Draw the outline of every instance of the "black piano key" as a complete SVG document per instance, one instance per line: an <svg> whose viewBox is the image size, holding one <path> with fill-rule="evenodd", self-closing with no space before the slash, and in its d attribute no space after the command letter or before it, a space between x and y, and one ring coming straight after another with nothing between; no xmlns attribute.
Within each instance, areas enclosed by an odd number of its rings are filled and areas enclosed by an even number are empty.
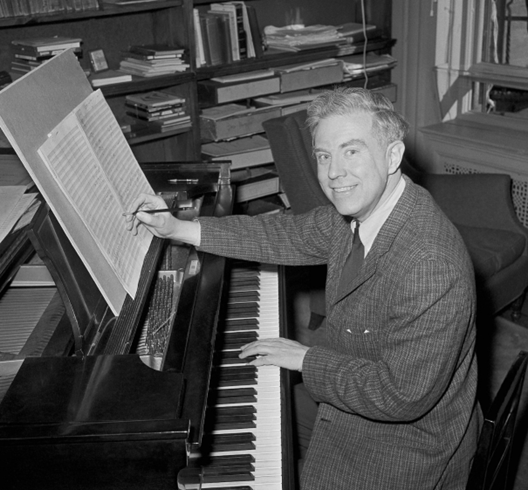
<svg viewBox="0 0 528 490"><path fill-rule="evenodd" d="M230 334L227 334L221 337L220 341L221 345L225 347L230 345L234 343L238 344L241 342L245 343L249 343L258 340L259 336L257 331L251 331L249 332L234 332Z"/></svg>
<svg viewBox="0 0 528 490"><path fill-rule="evenodd" d="M251 432L243 432L245 433L225 434L216 434L204 436L204 445L210 446L213 452L232 451L248 451L256 449L254 443L256 439L255 435Z"/></svg>
<svg viewBox="0 0 528 490"><path fill-rule="evenodd" d="M253 318L257 316L259 316L252 311L250 310L233 310L228 312L227 317L228 315L228 320L247 318Z"/></svg>
<svg viewBox="0 0 528 490"><path fill-rule="evenodd" d="M259 323L255 317L250 319L235 319L227 320L223 323L224 331L227 332L242 330L258 329Z"/></svg>
<svg viewBox="0 0 528 490"><path fill-rule="evenodd" d="M257 303L253 302L248 302L246 303L237 303L231 304L227 306L226 315L228 319L235 315L239 315L243 313L249 317L254 318L259 316L259 307Z"/></svg>
<svg viewBox="0 0 528 490"><path fill-rule="evenodd" d="M223 478L217 473L213 471L209 474L209 468L193 467L188 467L181 470L178 475L178 481L180 485L189 486L194 486L206 483L216 483L244 481L253 481L254 477L251 473L241 468L239 472L236 472L231 475L227 473ZM239 487L221 487L225 490L230 488L239 490L252 488L244 485Z"/></svg>
<svg viewBox="0 0 528 490"><path fill-rule="evenodd" d="M245 279L232 281L230 285L230 291L234 293L245 291L258 291L261 289L259 280L250 278L251 279Z"/></svg>
<svg viewBox="0 0 528 490"><path fill-rule="evenodd" d="M206 471L203 475L202 480L204 484L217 483L222 483L226 482L228 483L239 482L254 481L254 475L249 471L245 471L241 470L233 473L226 472L217 474L213 473L211 474Z"/></svg>
<svg viewBox="0 0 528 490"><path fill-rule="evenodd" d="M255 462L255 458L252 454L244 453L246 454L229 455L227 456L223 455L219 455L213 456L208 459L208 465L212 465L223 466L231 465L250 464Z"/></svg>
<svg viewBox="0 0 528 490"><path fill-rule="evenodd" d="M234 379L235 378L219 379L218 386L222 388L236 387L239 386L255 386L259 383L256 378L246 377L248 378Z"/></svg>
<svg viewBox="0 0 528 490"><path fill-rule="evenodd" d="M225 487L227 486L217 487L209 487L208 490L253 490L253 487L247 486L248 485L243 485L241 486L231 486Z"/></svg>
<svg viewBox="0 0 528 490"><path fill-rule="evenodd" d="M217 391L213 393L213 402L217 404L252 403L256 402L257 391L252 387L246 388L222 389Z"/></svg>
<svg viewBox="0 0 528 490"><path fill-rule="evenodd" d="M215 420L215 430L232 430L230 431L239 430L249 430L257 428L255 421L248 420L234 421L226 421L224 422Z"/></svg>
<svg viewBox="0 0 528 490"><path fill-rule="evenodd" d="M228 298L228 302L255 301L260 301L260 293L257 291L242 291L235 293L230 291Z"/></svg>
<svg viewBox="0 0 528 490"><path fill-rule="evenodd" d="M252 405L244 405L246 406L226 407L217 407L214 411L215 416L219 416L222 417L232 415L232 416L253 415L253 417L256 412L256 408Z"/></svg>

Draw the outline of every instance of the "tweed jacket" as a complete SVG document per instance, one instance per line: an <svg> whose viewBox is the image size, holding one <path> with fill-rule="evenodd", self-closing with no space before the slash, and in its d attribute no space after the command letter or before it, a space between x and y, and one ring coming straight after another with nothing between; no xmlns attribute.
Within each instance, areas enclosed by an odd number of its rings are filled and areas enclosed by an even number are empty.
<svg viewBox="0 0 528 490"><path fill-rule="evenodd" d="M406 178L406 189L377 236L357 277L348 278L347 290L338 296L340 274L351 247L352 235L349 219L340 215L332 205L317 208L303 215L233 216L218 220L200 219L202 234L200 249L222 255L256 261L291 265L327 263L326 305L327 311L326 342L309 349L303 361L303 380L308 391L320 405L301 479L302 490L464 489L480 430L481 414L476 400L477 370L475 351L475 292L473 267L461 237L427 192Z"/></svg>

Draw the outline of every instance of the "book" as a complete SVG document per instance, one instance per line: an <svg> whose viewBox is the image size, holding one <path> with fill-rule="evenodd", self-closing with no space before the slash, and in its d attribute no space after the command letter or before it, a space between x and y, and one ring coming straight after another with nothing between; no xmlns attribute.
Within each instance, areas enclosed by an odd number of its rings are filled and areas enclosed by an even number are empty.
<svg viewBox="0 0 528 490"><path fill-rule="evenodd" d="M245 29L244 21L243 6L234 2L228 2L233 6L235 10L237 29L238 46L239 46L240 59L248 59L248 38L247 33Z"/></svg>
<svg viewBox="0 0 528 490"><path fill-rule="evenodd" d="M257 107L266 106L288 106L308 102L308 103L315 99L322 90L315 88L275 94L255 98L253 101Z"/></svg>
<svg viewBox="0 0 528 490"><path fill-rule="evenodd" d="M272 163L274 161L268 140L260 134L247 137L239 138L229 141L222 141L203 144L201 148L202 155L213 161L226 160L231 161L231 169L238 169Z"/></svg>
<svg viewBox="0 0 528 490"><path fill-rule="evenodd" d="M266 120L280 116L280 108L276 107L247 107L241 104L231 103L221 105L203 109L200 115L200 129L202 140L211 140L216 141L226 139L230 139L252 134L264 132L262 124Z"/></svg>
<svg viewBox="0 0 528 490"><path fill-rule="evenodd" d="M210 6L210 11L214 11L223 12L228 15L229 25L229 30L231 43L232 57L233 61L240 61L240 50L238 30L236 12L236 7L229 3L212 3Z"/></svg>
<svg viewBox="0 0 528 490"><path fill-rule="evenodd" d="M273 214L284 213L288 209L284 204L282 199L283 193L276 193L247 201L236 203L235 208L235 214L244 214L249 216L253 216L261 214Z"/></svg>
<svg viewBox="0 0 528 490"><path fill-rule="evenodd" d="M278 193L280 192L280 184L279 177L276 170L270 170L267 172L240 182L236 184L236 201L238 203L252 200Z"/></svg>
<svg viewBox="0 0 528 490"><path fill-rule="evenodd" d="M182 47L165 44L153 43L155 44L151 44L131 45L129 48L129 52L134 53L141 55L151 56L156 57L166 56L183 55L185 51Z"/></svg>
<svg viewBox="0 0 528 490"><path fill-rule="evenodd" d="M156 90L157 91L153 91L142 93L130 94L125 97L127 103L150 111L157 109L176 105L180 105L184 103L185 99L177 95L172 94L168 92Z"/></svg>
<svg viewBox="0 0 528 490"><path fill-rule="evenodd" d="M241 12L243 30L245 33L247 49L247 58L251 58L255 57L255 51L253 39L246 5L244 1L237 1L233 0L231 3Z"/></svg>
<svg viewBox="0 0 528 490"><path fill-rule="evenodd" d="M200 13L200 23L202 30L202 36L204 44L204 49L206 53L206 65L213 66L232 62L231 43L229 31L228 18L222 12L208 12Z"/></svg>
<svg viewBox="0 0 528 490"><path fill-rule="evenodd" d="M132 76L117 70L104 70L106 71L91 74L89 79L93 87L98 87L115 84L121 83L132 82Z"/></svg>
<svg viewBox="0 0 528 490"><path fill-rule="evenodd" d="M193 18L195 41L196 46L195 53L196 59L195 59L197 67L203 66L206 62L204 48L204 42L200 22L200 17L198 8L193 8Z"/></svg>
<svg viewBox="0 0 528 490"><path fill-rule="evenodd" d="M57 50L63 50L71 48L79 48L82 42L82 38L73 38L61 36L52 36L50 37L39 37L23 39L16 39L11 41L12 45L33 49L37 53L47 52Z"/></svg>
<svg viewBox="0 0 528 490"><path fill-rule="evenodd" d="M256 57L258 58L262 57L264 53L264 49L263 38L262 33L260 29L256 10L254 6L250 5L246 5L247 15L248 15L249 25Z"/></svg>
<svg viewBox="0 0 528 490"><path fill-rule="evenodd" d="M344 74L342 61L335 59L327 59L316 62L296 64L275 68L276 72L280 77L281 92L287 92L296 91L308 88L333 84L342 82Z"/></svg>
<svg viewBox="0 0 528 490"><path fill-rule="evenodd" d="M197 85L198 93L199 98L207 105L214 105L244 99L275 93L280 91L280 77L276 76L266 76L268 77L241 82L228 83L215 79L199 81Z"/></svg>

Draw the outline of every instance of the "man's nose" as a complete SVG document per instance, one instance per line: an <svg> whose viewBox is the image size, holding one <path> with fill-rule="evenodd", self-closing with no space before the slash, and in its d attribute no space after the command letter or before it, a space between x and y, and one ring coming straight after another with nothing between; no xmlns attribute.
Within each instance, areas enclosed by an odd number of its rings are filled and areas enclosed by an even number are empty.
<svg viewBox="0 0 528 490"><path fill-rule="evenodd" d="M328 167L328 175L329 179L334 180L340 177L343 177L346 173L345 167L342 158L338 157L332 157L330 165Z"/></svg>

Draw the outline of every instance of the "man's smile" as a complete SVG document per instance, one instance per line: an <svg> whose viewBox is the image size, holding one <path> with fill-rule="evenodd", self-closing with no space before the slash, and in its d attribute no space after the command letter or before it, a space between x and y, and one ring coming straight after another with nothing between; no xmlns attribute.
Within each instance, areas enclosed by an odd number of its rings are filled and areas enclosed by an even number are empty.
<svg viewBox="0 0 528 490"><path fill-rule="evenodd" d="M348 192L352 190L357 187L357 184L355 185L332 188L332 191L336 193L343 193Z"/></svg>

